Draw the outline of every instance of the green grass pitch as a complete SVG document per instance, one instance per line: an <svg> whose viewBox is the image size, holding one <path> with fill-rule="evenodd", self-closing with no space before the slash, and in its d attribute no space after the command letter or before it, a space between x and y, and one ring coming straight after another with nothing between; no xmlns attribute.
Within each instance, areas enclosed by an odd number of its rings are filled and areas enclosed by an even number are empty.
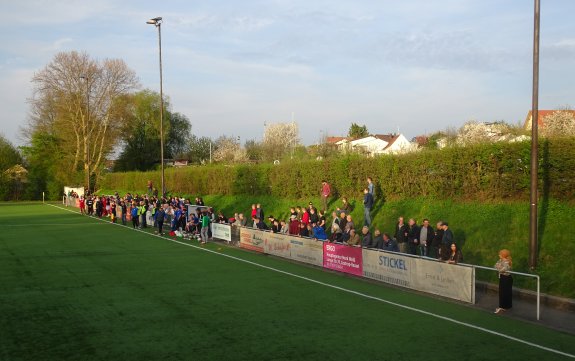
<svg viewBox="0 0 575 361"><path fill-rule="evenodd" d="M0 204L0 360L402 360L562 360L570 357L473 328L479 327L565 353L575 354L575 336L550 330L539 326L495 315L463 305L417 294L237 249L208 244L203 251L194 241L191 247L42 204ZM397 303L463 322L459 324L381 301ZM282 273L224 256L228 255L289 273ZM338 289L310 281L314 280L342 289ZM378 299L363 297L361 293Z"/></svg>

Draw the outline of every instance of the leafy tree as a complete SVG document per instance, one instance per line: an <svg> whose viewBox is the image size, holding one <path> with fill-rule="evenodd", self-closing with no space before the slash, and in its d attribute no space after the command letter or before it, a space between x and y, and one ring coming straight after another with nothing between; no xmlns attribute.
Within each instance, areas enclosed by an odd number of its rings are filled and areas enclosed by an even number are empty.
<svg viewBox="0 0 575 361"><path fill-rule="evenodd" d="M186 156L190 144L191 132L191 125L188 118L184 115L180 113L171 113L167 111L169 118L168 120L169 124L169 130L166 141L166 158L181 158Z"/></svg>
<svg viewBox="0 0 575 361"><path fill-rule="evenodd" d="M62 167L64 156L61 150L61 140L55 136L47 132L36 131L32 134L28 145L21 148L26 160L28 167L28 184L25 193L25 198L30 199L41 199L42 192L46 192L47 199L58 199L63 190L63 187L69 178L69 174L70 170L66 171L66 167Z"/></svg>
<svg viewBox="0 0 575 361"><path fill-rule="evenodd" d="M155 165L160 163L160 98L158 93L148 90L143 90L128 97L126 101L129 105L126 109L121 135L123 143L123 148L114 166L114 171L122 171L137 170L144 171L152 169ZM163 117L167 120L164 127L164 135L170 133L169 121L169 117ZM169 106L169 102L164 102L164 105Z"/></svg>
<svg viewBox="0 0 575 361"><path fill-rule="evenodd" d="M360 138L367 137L369 134L367 127L364 125L361 126L355 123L352 123L349 129L348 133L348 137L355 138Z"/></svg>
<svg viewBox="0 0 575 361"><path fill-rule="evenodd" d="M23 162L22 157L19 152L10 141L7 140L4 136L0 135L0 199L4 200L9 199L13 190L12 185L11 178L7 170Z"/></svg>
<svg viewBox="0 0 575 361"><path fill-rule="evenodd" d="M210 154L210 143L213 151L215 148L215 144L210 138L206 137L198 137L195 135L191 135L188 141L187 152L186 156L188 160L192 163L197 164L202 164L209 160Z"/></svg>
<svg viewBox="0 0 575 361"><path fill-rule="evenodd" d="M252 140L247 140L244 145L246 152L248 160L253 161L259 161L263 159L264 147L262 143L258 142L254 139L250 139Z"/></svg>

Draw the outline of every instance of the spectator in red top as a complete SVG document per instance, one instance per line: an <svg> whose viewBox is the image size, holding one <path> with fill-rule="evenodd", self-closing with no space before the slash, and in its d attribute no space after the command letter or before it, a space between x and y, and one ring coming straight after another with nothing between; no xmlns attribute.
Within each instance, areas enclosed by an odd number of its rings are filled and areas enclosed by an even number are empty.
<svg viewBox="0 0 575 361"><path fill-rule="evenodd" d="M328 197L329 197L331 193L331 189L329 185L326 180L323 180L322 183L322 188L321 195L323 208L323 212L325 212L327 209Z"/></svg>
<svg viewBox="0 0 575 361"><path fill-rule="evenodd" d="M79 205L81 213L81 214L85 214L86 213L85 210L85 201L84 196L81 196L79 200Z"/></svg>

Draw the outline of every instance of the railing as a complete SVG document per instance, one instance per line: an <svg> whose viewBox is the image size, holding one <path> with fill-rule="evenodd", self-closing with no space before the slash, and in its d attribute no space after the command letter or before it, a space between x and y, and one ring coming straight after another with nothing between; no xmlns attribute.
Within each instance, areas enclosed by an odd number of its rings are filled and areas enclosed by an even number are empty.
<svg viewBox="0 0 575 361"><path fill-rule="evenodd" d="M540 291L540 276L538 275L530 274L521 272L509 271L507 273L524 276L534 278L536 279L537 290L536 293L536 319L540 321L540 300L541 296ZM460 265L466 265L472 267L476 269L481 269L498 272L498 270L492 267L481 266L477 265L467 264L460 263Z"/></svg>

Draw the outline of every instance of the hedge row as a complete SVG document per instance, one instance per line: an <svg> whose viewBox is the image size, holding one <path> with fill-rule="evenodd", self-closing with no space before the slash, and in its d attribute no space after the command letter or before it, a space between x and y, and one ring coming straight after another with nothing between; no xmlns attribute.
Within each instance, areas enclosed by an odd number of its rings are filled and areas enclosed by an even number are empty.
<svg viewBox="0 0 575 361"><path fill-rule="evenodd" d="M375 180L377 194L387 198L432 197L438 199L462 198L472 200L529 199L530 179L530 142L488 144L423 151L404 155L389 155L373 158L368 158L356 155L347 155L319 161L290 161L277 165L265 164L228 166L224 165L198 166L166 170L166 188L170 193L207 195L205 194L240 195L269 194L273 196L299 199L317 195L321 186L320 181L325 178L338 196L359 197L366 184L366 177L370 176ZM543 196L565 200L574 199L575 193L575 139L541 140L539 151L539 167L540 191ZM160 179L159 171L147 172L108 173L101 182L99 189L144 189L148 180L152 180L159 189Z"/></svg>

